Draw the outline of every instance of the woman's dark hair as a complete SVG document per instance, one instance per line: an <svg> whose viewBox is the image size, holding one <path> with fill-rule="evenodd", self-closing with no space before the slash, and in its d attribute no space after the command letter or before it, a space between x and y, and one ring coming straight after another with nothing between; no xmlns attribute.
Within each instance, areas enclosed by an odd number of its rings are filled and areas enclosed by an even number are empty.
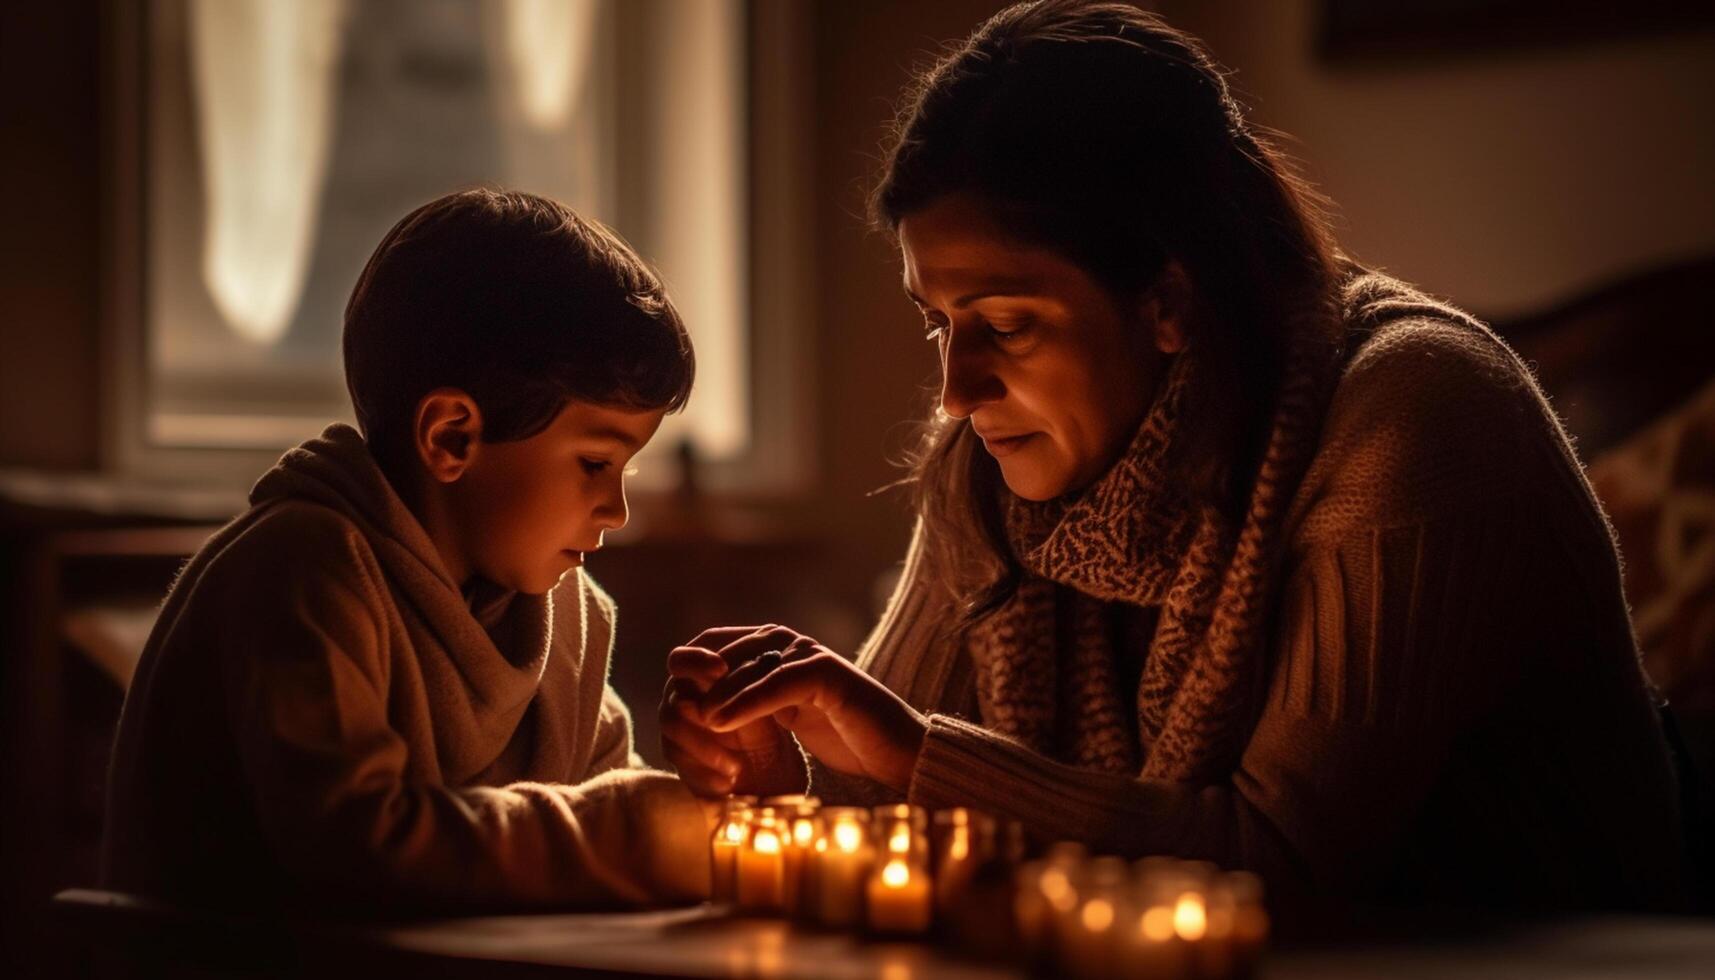
<svg viewBox="0 0 1715 980"><path fill-rule="evenodd" d="M482 440L498 443L531 437L545 429L570 399L634 409L680 410L689 398L694 376L694 355L688 333L659 279L616 233L553 200L515 191L476 189L445 195L405 215L383 238L357 281L346 308L343 339L346 378L357 421L384 471L396 480L408 474L415 414L422 396L443 385L470 393L483 414Z"/></svg>
<svg viewBox="0 0 1715 980"><path fill-rule="evenodd" d="M948 194L971 194L985 203L1001 227L1023 244L1049 249L1073 261L1123 301L1137 299L1175 259L1188 275L1196 298L1190 341L1201 366L1197 390L1187 396L1186 431L1168 463L1190 495L1233 514L1245 503L1281 377L1286 344L1293 331L1316 330L1337 343L1333 303L1339 259L1321 200L1263 134L1245 120L1220 67L1197 39L1130 5L1090 0L1045 0L1001 10L917 79L898 117L884 172L871 198L871 221L893 233L904 218ZM937 415L929 423L910 476L928 552L943 580L977 590L967 605L967 622L1000 606L1022 574L1006 543L1000 472L964 422Z"/></svg>

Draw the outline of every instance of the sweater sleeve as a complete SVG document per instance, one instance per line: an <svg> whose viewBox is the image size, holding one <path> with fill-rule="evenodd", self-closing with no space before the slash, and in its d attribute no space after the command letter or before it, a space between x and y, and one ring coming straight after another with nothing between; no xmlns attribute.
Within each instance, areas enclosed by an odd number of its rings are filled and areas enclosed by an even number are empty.
<svg viewBox="0 0 1715 980"><path fill-rule="evenodd" d="M270 570L278 595L228 631L223 671L231 728L264 836L282 866L311 896L358 903L370 910L458 911L530 907L619 907L698 899L708 894L707 821L702 808L676 778L663 773L616 769L574 785L535 783L457 788L424 782L410 775L407 742L388 724L384 608L359 561L322 561L312 567ZM622 710L604 726L609 761L629 751L629 732Z"/></svg>
<svg viewBox="0 0 1715 980"><path fill-rule="evenodd" d="M619 769L648 769L646 761L635 751L632 722L628 708L610 684L604 690L596 729L591 772L597 774Z"/></svg>
<svg viewBox="0 0 1715 980"><path fill-rule="evenodd" d="M1306 554L1288 579L1272 680L1258 723L1232 777L1216 785L1196 786L1091 772L1061 765L985 728L937 715L913 774L909 798L926 806L970 805L1019 819L1043 839L1078 839L1099 850L1129 855L1170 854L1258 871L1282 892L1347 894L1360 891L1387 868L1462 731L1497 705L1517 674L1509 585L1529 574L1530 548L1520 537L1522 515L1515 501L1501 501L1482 511L1354 535Z"/></svg>

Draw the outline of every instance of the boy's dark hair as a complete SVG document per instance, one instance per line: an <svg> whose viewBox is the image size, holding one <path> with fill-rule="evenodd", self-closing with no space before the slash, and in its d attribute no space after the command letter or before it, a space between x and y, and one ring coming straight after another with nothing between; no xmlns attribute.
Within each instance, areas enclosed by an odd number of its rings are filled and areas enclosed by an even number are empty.
<svg viewBox="0 0 1715 980"><path fill-rule="evenodd" d="M689 398L694 376L694 356L688 333L658 278L617 234L560 203L528 193L477 188L453 193L423 205L401 219L380 242L355 285L345 311L343 345L346 380L359 426L384 471L396 479L408 475L415 412L423 396L441 386L457 387L471 395L483 414L482 441L499 442L526 438L543 431L570 399L634 409L680 410Z"/></svg>

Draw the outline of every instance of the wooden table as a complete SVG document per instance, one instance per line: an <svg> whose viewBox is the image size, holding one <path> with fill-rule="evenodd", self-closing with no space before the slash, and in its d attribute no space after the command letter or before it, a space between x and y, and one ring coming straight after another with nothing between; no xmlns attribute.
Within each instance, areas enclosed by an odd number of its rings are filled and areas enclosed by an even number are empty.
<svg viewBox="0 0 1715 980"><path fill-rule="evenodd" d="M804 978L811 980L1017 980L1028 975L1021 965L983 962L915 942L871 942L844 935L797 931L778 921L733 918L709 907L631 914L514 915L379 925L268 921L177 912L107 893L73 890L55 901L75 951L102 950L86 975L133 975L139 957L173 969L244 971L276 976L463 977L555 977ZM1263 961L1262 980L1353 980L1357 978L1491 980L1510 978L1637 978L1643 980L1715 977L1715 920L1659 917L1590 917L1486 931L1480 938L1471 934L1274 951Z"/></svg>

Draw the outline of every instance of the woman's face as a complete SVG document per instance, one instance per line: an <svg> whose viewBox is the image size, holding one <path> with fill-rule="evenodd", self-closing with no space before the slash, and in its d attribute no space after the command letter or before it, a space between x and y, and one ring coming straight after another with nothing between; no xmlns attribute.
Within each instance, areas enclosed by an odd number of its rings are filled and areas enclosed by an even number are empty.
<svg viewBox="0 0 1715 980"><path fill-rule="evenodd" d="M1081 268L1054 252L1019 244L1005 235L980 198L955 193L903 218L898 227L906 291L923 312L930 337L938 346L942 370L941 408L953 418L968 418L1014 494L1030 500L1047 500L1087 486L1108 469L1130 441L1150 404L1169 354L1184 346L1181 325L1153 290L1133 306L1122 303Z"/></svg>

